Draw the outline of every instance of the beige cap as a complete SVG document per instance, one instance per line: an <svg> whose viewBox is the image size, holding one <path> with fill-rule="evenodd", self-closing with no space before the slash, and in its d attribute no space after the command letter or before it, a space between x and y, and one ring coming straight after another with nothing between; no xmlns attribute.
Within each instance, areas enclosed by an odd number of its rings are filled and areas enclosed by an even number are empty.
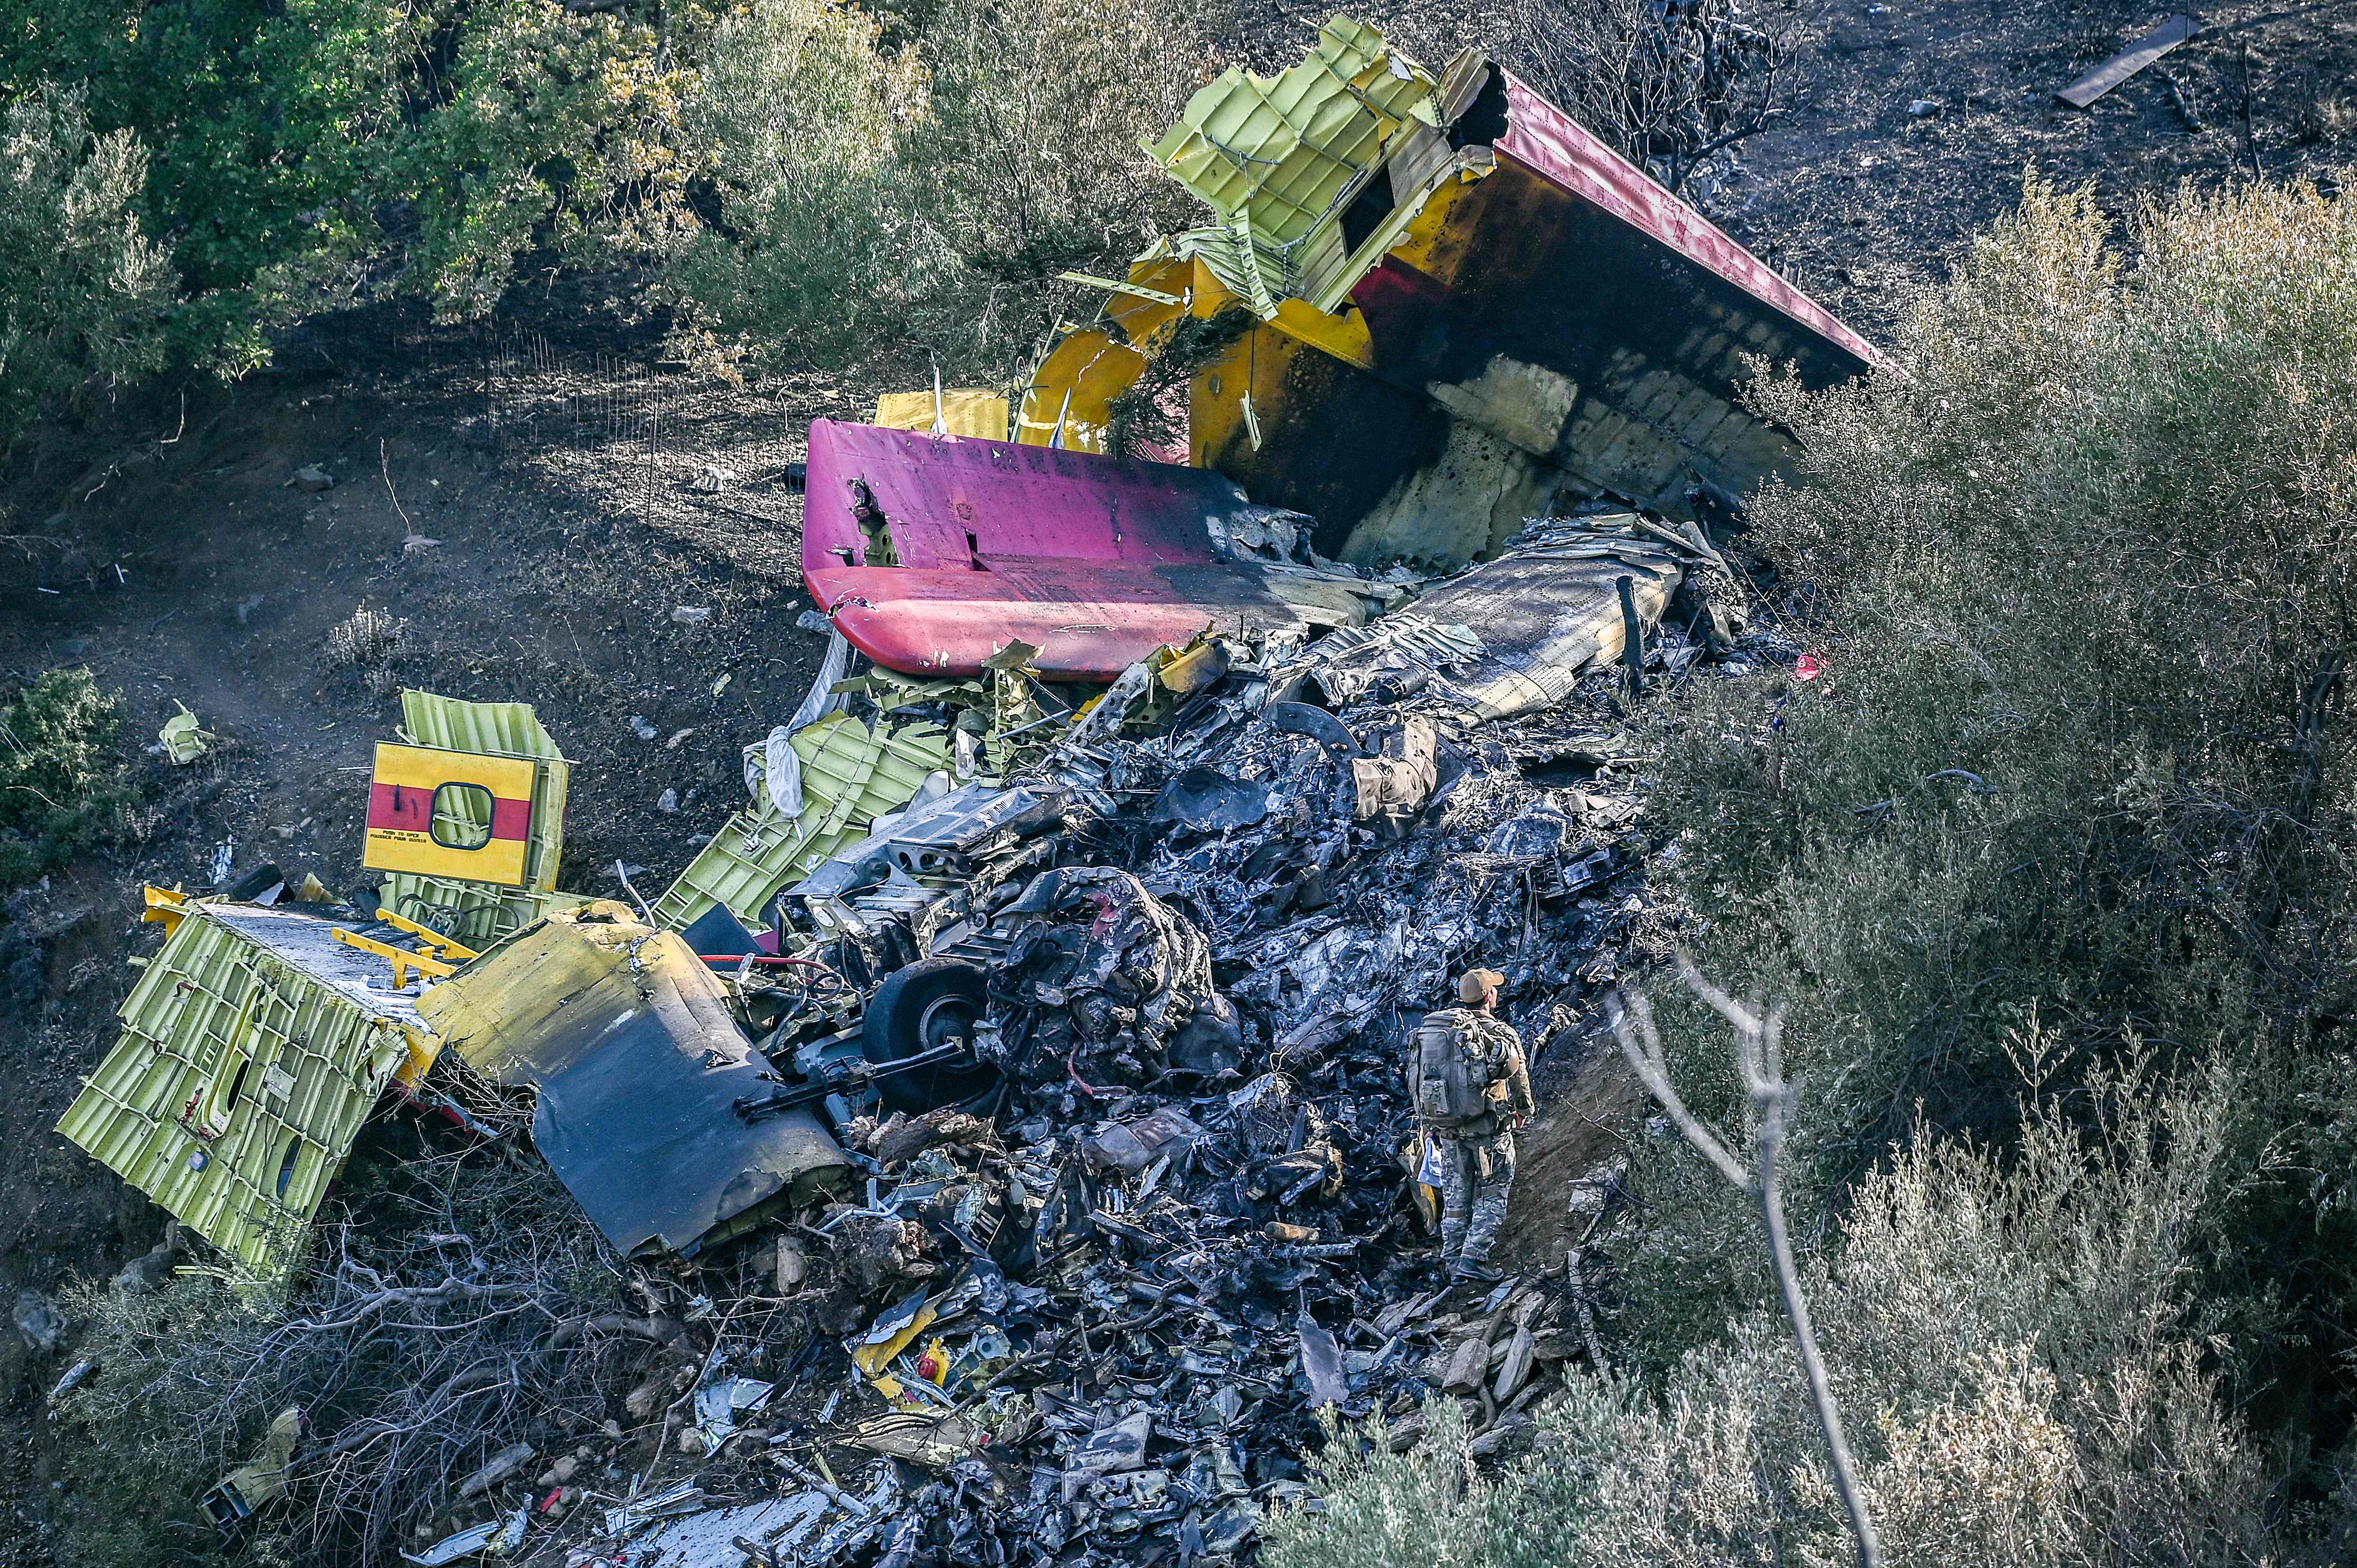
<svg viewBox="0 0 2357 1568"><path fill-rule="evenodd" d="M1458 983L1457 991L1459 1003L1466 1005L1478 1004L1494 993L1506 978L1497 971L1477 968L1463 974Z"/></svg>

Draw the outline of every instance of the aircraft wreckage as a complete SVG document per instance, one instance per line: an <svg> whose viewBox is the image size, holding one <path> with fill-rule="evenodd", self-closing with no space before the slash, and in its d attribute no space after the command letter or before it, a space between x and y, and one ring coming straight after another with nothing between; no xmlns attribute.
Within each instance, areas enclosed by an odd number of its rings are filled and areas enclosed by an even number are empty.
<svg viewBox="0 0 2357 1568"><path fill-rule="evenodd" d="M387 1094L442 1115L460 1140L524 1136L494 1111L527 1100L530 1140L622 1260L669 1262L687 1320L663 1472L535 1494L513 1453L491 1454L460 1494L418 1500L429 1564L564 1540L565 1558L707 1565L1249 1557L1265 1510L1307 1500L1299 1457L1324 1412L1380 1419L1405 1448L1432 1391L1480 1395L1482 1454L1512 1447L1577 1357L1598 1358L1574 1246L1536 1274L1471 1294L1431 1275L1433 1211L1399 1070L1401 1043L1466 962L1494 962L1532 1055L1580 1049L1637 942L1646 854L1623 717L1661 685L1794 660L1719 550L1736 497L1792 462L1791 439L1742 407L1740 387L1761 361L1822 387L1880 366L1869 345L1487 58L1468 50L1436 75L1341 18L1279 76L1222 75L1150 152L1213 219L1154 244L1045 358L1017 405L966 390L886 397L875 424L813 423L805 479L804 568L830 646L802 709L746 748L747 800L651 904L559 891L567 762L528 708L404 693L403 735L378 751L364 862L387 880L350 902L269 866L204 896L150 890L167 937L123 1009L124 1033L60 1125L260 1284L303 1268L310 1221L371 1110ZM779 1296L821 1330L790 1355L689 1302L695 1262L759 1248ZM708 1496L694 1466L720 1451L769 1466L766 1496ZM271 1474L299 1479L312 1436L296 1421Z"/></svg>

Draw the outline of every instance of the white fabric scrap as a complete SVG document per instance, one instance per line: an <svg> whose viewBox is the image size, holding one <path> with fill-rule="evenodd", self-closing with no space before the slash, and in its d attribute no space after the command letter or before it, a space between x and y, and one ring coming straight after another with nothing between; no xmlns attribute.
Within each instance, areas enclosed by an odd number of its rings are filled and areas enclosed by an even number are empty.
<svg viewBox="0 0 2357 1568"><path fill-rule="evenodd" d="M840 631L830 628L829 644L813 683L791 720L774 728L764 741L743 748L746 786L758 805L765 791L770 803L788 820L798 819L804 810L801 759L791 745L791 736L830 713L846 707L847 698L830 690L845 676L852 649Z"/></svg>

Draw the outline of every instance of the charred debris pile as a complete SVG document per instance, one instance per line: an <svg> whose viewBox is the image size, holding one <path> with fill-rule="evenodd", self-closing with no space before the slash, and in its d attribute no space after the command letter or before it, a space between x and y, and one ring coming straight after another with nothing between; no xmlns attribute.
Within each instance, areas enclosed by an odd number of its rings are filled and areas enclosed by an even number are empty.
<svg viewBox="0 0 2357 1568"><path fill-rule="evenodd" d="M1143 660L1006 775L955 784L955 760L765 902L766 929L716 903L679 928L636 901L565 899L479 950L381 906L159 897L183 941L264 940L283 960L269 995L303 973L410 1021L433 1064L404 1084L410 1058L386 1048L392 1087L481 1140L530 1140L596 1223L657 1334L600 1429L562 1422L492 1453L446 1497L420 1497L411 1561L445 1563L486 1553L640 1564L1146 1563L1250 1557L1266 1509L1315 1505L1301 1467L1327 1417L1375 1420L1397 1447L1416 1443L1433 1394L1468 1400L1481 1455L1516 1452L1575 1360L1598 1354L1577 1254L1518 1257L1521 1273L1495 1285L1448 1282L1401 1071L1406 1037L1471 962L1505 972L1510 1015L1542 1066L1587 1049L1623 969L1643 961L1645 835L1630 724L1667 688L1793 657L1774 633L1746 629L1733 578L1698 532L1615 512L1534 523L1500 559L1456 576L1363 630L1302 640L1203 638ZM1590 628L1579 667L1507 659L1444 608L1553 562L1570 573L1670 558L1676 585L1631 656ZM899 724L957 730L958 714L845 654L825 679L855 710L836 716L880 753ZM326 1431L219 1488L210 1506L233 1530L328 1449ZM190 1145L232 1164L247 1136L196 1096ZM1571 1190L1524 1190L1516 1203L1595 1212L1611 1185L1599 1172ZM1604 594L1591 620L1620 630L1620 595Z"/></svg>

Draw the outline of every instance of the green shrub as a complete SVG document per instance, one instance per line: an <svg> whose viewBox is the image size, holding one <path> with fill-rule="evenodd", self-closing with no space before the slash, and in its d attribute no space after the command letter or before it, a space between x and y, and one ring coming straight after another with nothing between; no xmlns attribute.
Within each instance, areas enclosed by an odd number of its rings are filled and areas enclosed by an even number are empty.
<svg viewBox="0 0 2357 1568"><path fill-rule="evenodd" d="M1017 14L989 0L940 0L889 16L888 40L866 10L823 0L577 8L550 0L231 0L202 7L121 8L35 0L27 27L0 32L0 101L31 116L89 113L40 129L50 149L0 174L26 191L0 218L0 436L50 408L62 374L141 374L169 360L234 373L268 359L271 331L307 312L391 289L423 294L445 320L481 316L498 305L525 252L544 248L578 265L655 260L700 330L739 337L759 359L834 365L922 346L956 361L959 374L1004 379L1063 314L1093 310L1095 297L1055 277L1071 267L1115 268L1187 209L1182 193L1155 171L1137 145L1163 129L1214 67L1205 22L1192 8L1055 0ZM86 257L133 264L70 277L38 270L66 185L78 177L103 201L81 200Z"/></svg>
<svg viewBox="0 0 2357 1568"><path fill-rule="evenodd" d="M2096 1075L2083 1115L2033 1103L2011 1155L1928 1134L1861 1181L1847 1217L1807 1282L1818 1331L1888 1562L1918 1567L2259 1563L2280 1550L2257 1446L2223 1405L2198 1355L2193 1236L2203 1207L2228 1195L2234 1161L2226 1130L2235 1083L2228 1070L2172 1081L2135 1058L2121 1076ZM1772 1305L1746 1312L1678 1360L1652 1391L1643 1381L1575 1372L1565 1396L1541 1417L1538 1449L1490 1477L1473 1465L1455 1406L1436 1406L1415 1453L1394 1456L1359 1433L1341 1433L1317 1465L1325 1511L1282 1516L1268 1530L1269 1568L1429 1563L1490 1568L1847 1563L1852 1550L1784 1322ZM1671 1137L1668 1157L1699 1164Z"/></svg>
<svg viewBox="0 0 2357 1568"><path fill-rule="evenodd" d="M899 155L899 138L925 102L922 72L910 50L888 51L862 13L822 0L758 0L716 27L704 74L685 110L688 138L705 151L701 178L710 186L712 223L687 232L670 267L671 284L700 317L725 331L747 335L777 358L826 363L852 358L909 331L910 315L932 299L957 264Z"/></svg>
<svg viewBox="0 0 2357 1568"><path fill-rule="evenodd" d="M60 866L105 838L137 795L115 746L122 722L120 696L102 693L87 669L48 671L0 712L0 887L24 881Z"/></svg>
<svg viewBox="0 0 2357 1568"><path fill-rule="evenodd" d="M148 173L146 149L126 130L93 135L84 91L39 81L10 100L0 82L0 443L45 406L63 401L91 378L133 381L158 368L166 356L162 317L173 294L168 264L141 228L136 208Z"/></svg>
<svg viewBox="0 0 2357 1568"><path fill-rule="evenodd" d="M1211 48L1196 13L1130 0L1110 6L1056 0L1014 14L989 0L946 0L885 36L858 11L811 0L761 0L716 28L706 65L685 113L686 141L703 158L716 211L683 235L668 281L705 329L741 338L771 361L839 366L916 347L935 350L958 376L1005 381L1063 315L1092 312L1097 297L1057 278L1067 269L1121 270L1152 236L1186 217L1186 194L1154 167L1138 145L1163 131L1211 71Z"/></svg>
<svg viewBox="0 0 2357 1568"><path fill-rule="evenodd" d="M0 201L0 351L15 330L48 332L68 301L72 323L138 317L137 347L79 369L139 374L167 360L236 373L267 360L271 329L362 293L404 287L427 295L444 318L482 315L501 297L522 251L547 244L577 258L638 254L685 220L680 102L693 81L715 8L694 2L664 10L662 27L603 8L579 13L554 0L226 0L200 6L123 6L34 0L22 24L0 30L0 102L9 105L10 144ZM89 131L100 133L82 176L81 273L51 275L22 266L13 230L48 223ZM37 396L0 402L0 436L47 407L47 382L31 383ZM55 122L40 157L23 149L44 113ZM0 398L16 372L0 364Z"/></svg>
<svg viewBox="0 0 2357 1568"><path fill-rule="evenodd" d="M265 328L316 303L321 289L376 241L372 204L401 193L380 188L371 166L384 139L400 134L417 44L439 20L390 0L226 0L201 7L101 5L35 0L0 37L0 96L47 79L86 95L91 125L108 135L127 133L148 151L135 201L143 228L169 246L171 350L180 360L236 371L266 358Z"/></svg>
<svg viewBox="0 0 2357 1568"><path fill-rule="evenodd" d="M1787 1051L1810 1090L1796 1178L1827 1207L1917 1121L2005 1143L2017 1125L2007 1052L2033 1019L2055 1048L2043 1093L2068 1096L2131 1035L2172 1057L2227 1052L2251 1063L2233 1136L2244 1161L2286 1173L2201 1219L2218 1240L2210 1305L2222 1323L2277 1294L2293 1309L2283 1331L2238 1333L2232 1373L2286 1441L2339 1441L2349 1401L2323 1369L2356 1346L2344 1116L2325 1110L2357 1090L2346 1042L2357 919L2357 769L2345 675L2357 628L2357 209L2305 188L2183 194L2135 213L2125 255L2091 197L2031 180L2022 208L1979 240L1952 284L1923 300L1899 348L1907 371L1813 395L1771 378L1759 401L1801 435L1803 473L1757 497L1753 536L1829 663L1824 681L1792 687L1771 773L1766 724L1784 682L1773 673L1717 684L1661 739L1655 820L1681 841L1670 875L1705 923L1698 948L1706 966L1792 996ZM1664 1208L1660 1245L1691 1253L1680 1211ZM1697 1072L1699 1102L1727 1109L1725 1083Z"/></svg>
<svg viewBox="0 0 2357 1568"><path fill-rule="evenodd" d="M404 281L430 298L443 319L479 317L499 304L525 251L546 244L581 262L639 254L688 220L680 201L696 145L682 124L683 98L693 89L711 25L711 8L691 3L651 19L602 10L584 14L545 0L496 0L450 11L445 23L453 39L447 72L419 60L412 91L425 94L433 111L383 146L377 180L383 195L414 203L420 233L403 250Z"/></svg>
<svg viewBox="0 0 2357 1568"><path fill-rule="evenodd" d="M1049 0L1017 8L989 0L948 0L922 46L931 76L931 113L913 129L909 151L936 193L942 228L953 238L963 267L952 346L988 365L1030 351L1061 314L1092 316L1103 295L1055 281L1067 269L1125 275L1127 263L1159 233L1200 221L1200 209L1144 154L1141 144L1157 139L1218 69L1203 0L1156 5L1152 0Z"/></svg>

